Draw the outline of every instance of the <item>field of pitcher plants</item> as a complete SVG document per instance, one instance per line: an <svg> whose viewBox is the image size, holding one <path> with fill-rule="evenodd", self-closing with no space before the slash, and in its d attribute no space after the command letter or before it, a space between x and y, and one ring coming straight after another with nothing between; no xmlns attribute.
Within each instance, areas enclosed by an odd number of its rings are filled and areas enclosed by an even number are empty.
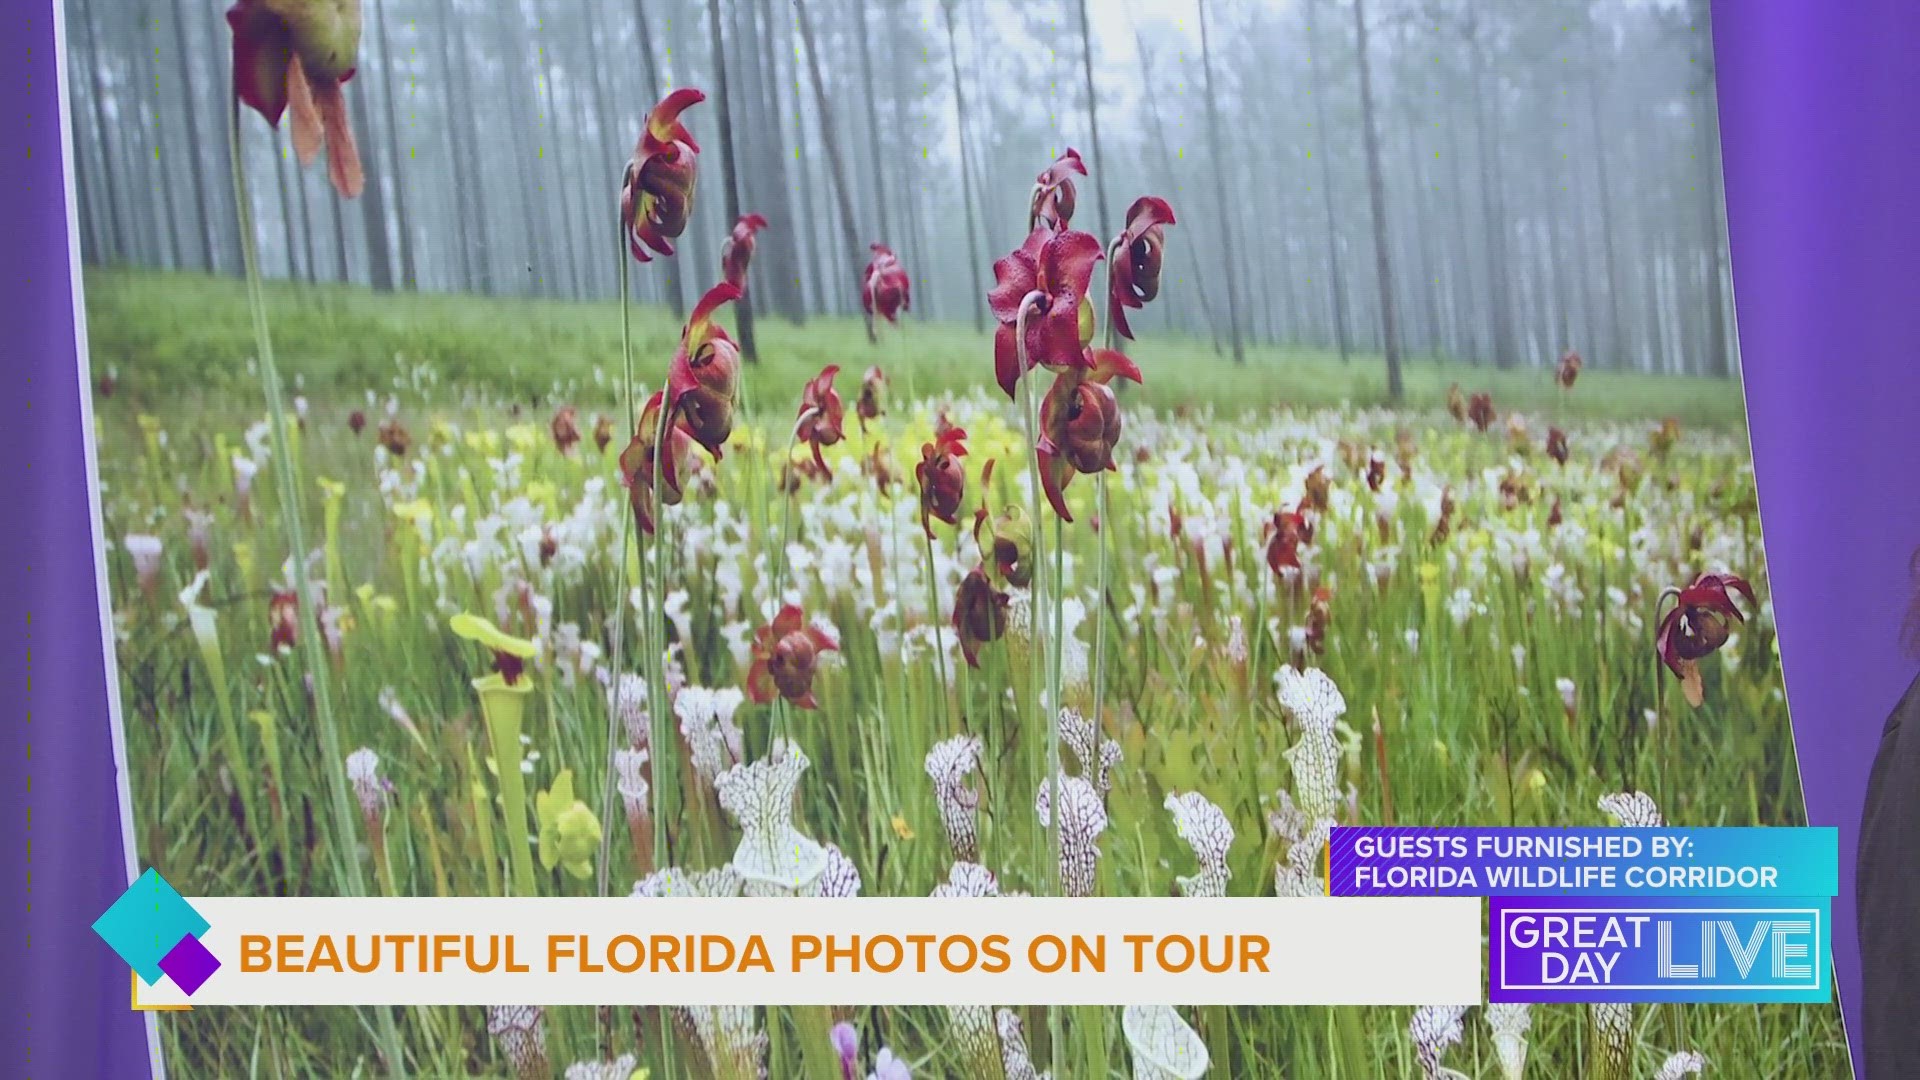
<svg viewBox="0 0 1920 1080"><path fill-rule="evenodd" d="M728 330L762 223L745 216L671 349L624 348L603 371L528 402L399 357L378 386L308 391L274 362L275 334L251 274L256 396L229 413L122 395L95 369L102 514L139 856L190 895L655 896L1272 896L1283 966L1287 898L1321 894L1320 848L1333 824L1800 824L1801 807L1743 430L1593 417L1577 353L1541 369L1545 407L1516 411L1469 383L1434 408L1243 409L1149 401L1137 384L1182 380L1126 315L1160 298L1162 252L1180 241L1179 208L1147 194L1110 239L1074 227L1079 156L1069 150L1037 172L1025 242L993 263L995 333L978 341L970 390L915 395L909 275L882 245L855 281L876 330L799 386L762 383ZM1455 1009L1052 1008L1008 1007L207 1009L161 1017L163 1047L180 1075L626 1077L1535 1077L1836 1076L1846 1064L1834 1011L1786 1006L1473 1006ZM680 89L650 113L617 199L636 275L672 254L696 187L698 90ZM360 184L337 81L293 112L296 147L324 151L343 195ZM277 119L271 74L238 85L241 103Z"/></svg>

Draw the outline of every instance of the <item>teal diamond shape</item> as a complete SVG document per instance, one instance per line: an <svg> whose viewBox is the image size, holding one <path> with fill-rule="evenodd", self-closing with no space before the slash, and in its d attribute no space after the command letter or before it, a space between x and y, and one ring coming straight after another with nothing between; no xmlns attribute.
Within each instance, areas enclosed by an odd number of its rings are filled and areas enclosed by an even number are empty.
<svg viewBox="0 0 1920 1080"><path fill-rule="evenodd" d="M150 986L164 976L158 962L185 937L202 935L210 928L208 922L184 900L174 887L152 869L148 869L93 925L95 932Z"/></svg>

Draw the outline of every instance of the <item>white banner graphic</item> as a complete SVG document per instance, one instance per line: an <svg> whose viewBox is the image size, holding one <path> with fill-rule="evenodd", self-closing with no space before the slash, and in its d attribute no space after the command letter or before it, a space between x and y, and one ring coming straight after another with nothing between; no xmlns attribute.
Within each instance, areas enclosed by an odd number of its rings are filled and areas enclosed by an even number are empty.
<svg viewBox="0 0 1920 1080"><path fill-rule="evenodd" d="M810 899L188 898L212 925L201 940L221 965L191 996L167 978L139 990L142 1004L241 1005L390 1005L899 1004L1439 1005L1478 1002L1483 994L1482 902L1474 898L1378 898Z"/></svg>

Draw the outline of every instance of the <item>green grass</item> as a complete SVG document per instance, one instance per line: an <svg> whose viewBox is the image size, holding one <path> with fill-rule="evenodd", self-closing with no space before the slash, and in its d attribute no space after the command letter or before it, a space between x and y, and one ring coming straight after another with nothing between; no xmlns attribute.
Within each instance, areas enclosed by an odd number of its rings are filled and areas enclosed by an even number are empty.
<svg viewBox="0 0 1920 1080"><path fill-rule="evenodd" d="M1239 369L1199 347L1150 339L1138 348L1150 385L1125 403L1127 421L1102 531L1112 545L1110 599L1072 635L1082 649L1107 632L1104 734L1119 744L1096 892L1167 896L1197 864L1162 805L1167 793L1200 791L1233 823L1230 895L1272 896L1281 843L1266 823L1278 793L1304 790L1283 754L1303 736L1274 695L1274 673L1293 661L1326 670L1348 701L1332 772L1356 823L1596 825L1601 794L1645 789L1676 825L1799 824L1804 820L1770 617L1758 610L1705 670L1706 704L1691 710L1650 651L1657 594L1703 569L1733 569L1768 590L1734 385L1588 374L1564 401L1544 374L1416 364L1414 409L1378 410L1377 362L1270 353ZM236 282L95 271L87 279L96 372L117 366L120 388L96 399L106 535L140 857L190 894L335 893L333 852L362 860L368 880L401 895L490 895L504 878L508 844L533 823L503 821L470 682L487 661L446 629L450 611L495 612L523 584L550 607L527 723L536 793L569 768L579 797L600 808L608 707L590 677L563 675L551 646L569 623L611 656L608 616L633 609L617 595L619 516L611 448L558 453L545 427L555 405L618 411L615 307L275 289L275 341L311 404L297 452L304 516L343 629L331 670L345 746L374 748L395 788L382 825L383 866L365 836L333 836L324 809L328 788L297 656L271 655L268 597L286 554L271 468L239 500L232 462L261 413ZM899 642L947 620L958 574L979 560L967 531L938 525L935 613L928 614L912 467L941 407L972 434L966 507L1023 505L1025 442L1017 414L991 386L986 343L962 328L917 326L873 351L855 323L767 324L764 364L744 376L759 410L672 517L676 543L647 546L646 568L687 594L677 638L694 684L736 687L745 675L728 638L754 623L788 504L776 491L798 381L834 360L848 401L875 356L895 380L886 417L827 452L838 479L804 484L792 501L803 603L838 628L842 651L816 682L821 707L783 722L812 760L795 811L805 834L843 849L872 895L926 895L952 863L923 758L961 724L986 742L980 852L1006 889L1047 889L1046 844L1032 810L1045 724L1034 723L1020 634L986 645L978 670ZM1217 1056L1213 1076L1398 1077L1417 1073L1405 1008L1190 1011ZM347 1075L379 1072L371 1015L338 1009L205 1009L160 1021L173 1068L188 1075ZM1636 1009L1632 1077L1648 1076L1671 1049L1698 1048L1723 1076L1840 1076L1847 1064L1836 1008L1699 1006ZM1315 464L1332 486L1310 560L1330 594L1323 647L1292 656L1291 629L1311 621L1312 592L1280 584L1263 563L1265 518L1300 499ZM545 1020L552 1065L632 1050L659 1076L687 1076L684 1051L669 1065L652 1011L550 1009ZM506 1075L479 1009L428 1008L395 1016L416 1075ZM926 1077L965 1075L941 1010L882 1007L849 1016ZM1064 1079L1128 1075L1117 1010L1071 1010L1064 1019ZM726 862L738 834L708 793L694 789L669 803L678 864L696 870ZM1535 1008L1531 1076L1581 1076L1591 1069L1585 1009ZM1460 426L1434 407L1454 379L1525 408L1526 437ZM188 508L203 519L220 675L194 641L175 595L197 570ZM399 472L344 420L389 392L415 443ZM1081 523L1064 530L1073 596L1094 597L1093 481L1080 477L1068 492ZM600 522L547 567L511 526L497 551L483 544L487 518L558 530ZM641 311L637 377L656 385L673 343L664 312ZM1499 1075L1479 1012L1446 1063L1478 1080ZM617 894L645 869L615 801L611 874ZM157 577L143 589L125 546L130 533L162 538ZM763 755L777 723L765 706L740 709L747 758ZM800 1016L771 1009L775 1063L799 1061ZM1560 467L1538 446L1549 417L1569 430L1573 457ZM876 446L901 484L877 492L856 464ZM594 883L542 869L542 895L587 895ZM1670 451L1649 443L1655 417L1692 417ZM1044 1015L1026 1009L1026 1032L1044 1066L1052 1053ZM267 716L228 748L221 710ZM1457 503L1449 536L1433 535L1440 490ZM1092 680L1066 678L1066 703L1088 711ZM1383 494L1363 477L1369 450L1387 459ZM403 728L381 703L389 687L414 724ZM1285 908L1276 900L1276 955L1286 957ZM430 536L396 511L431 508ZM284 782L267 782L271 729ZM1578 692L1572 716L1561 705L1559 678ZM506 621L525 633L524 605L508 603ZM1621 461L1639 462L1645 477L1623 483Z"/></svg>
<svg viewBox="0 0 1920 1080"><path fill-rule="evenodd" d="M503 396L546 394L567 381L593 386L597 372L612 387L621 371L616 302L576 302L427 294L378 294L358 288L277 283L268 286L269 313L283 369L302 374L313 394L385 386L399 361L428 366L446 381L478 385ZM111 369L136 399L164 401L195 390L232 391L252 400L259 392L246 366L254 348L243 283L230 278L94 268L85 279L95 374ZM1156 406L1207 405L1232 413L1284 405L1306 408L1386 404L1385 362L1377 355L1359 354L1344 363L1328 349L1251 347L1244 365L1215 354L1209 341L1145 333L1131 350L1147 374L1139 397ZM756 323L763 362L753 370L749 401L792 402L801 383L828 364L839 364L854 380L870 364L881 363L906 397L939 395L990 384L992 355L988 337L964 323L905 322L901 330L882 325L880 344L869 344L858 319L818 318L798 327L771 315ZM1673 416L1691 425L1733 426L1744 422L1737 381L1588 370L1564 406L1548 368L1503 371L1458 361L1412 358L1406 363L1406 408L1439 409L1451 384L1492 393L1499 408L1617 419ZM680 328L664 307L634 307L636 369L644 380L671 356Z"/></svg>

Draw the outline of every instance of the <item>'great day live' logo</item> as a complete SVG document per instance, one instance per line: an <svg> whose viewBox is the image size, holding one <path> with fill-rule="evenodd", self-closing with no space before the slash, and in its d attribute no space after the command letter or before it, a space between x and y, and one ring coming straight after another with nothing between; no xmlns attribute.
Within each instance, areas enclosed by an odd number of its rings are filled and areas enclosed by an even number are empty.
<svg viewBox="0 0 1920 1080"><path fill-rule="evenodd" d="M1630 898L1496 897L1491 903L1490 1000L1496 1002L1663 1001L1826 1002L1829 998L1829 901L1825 898Z"/></svg>

